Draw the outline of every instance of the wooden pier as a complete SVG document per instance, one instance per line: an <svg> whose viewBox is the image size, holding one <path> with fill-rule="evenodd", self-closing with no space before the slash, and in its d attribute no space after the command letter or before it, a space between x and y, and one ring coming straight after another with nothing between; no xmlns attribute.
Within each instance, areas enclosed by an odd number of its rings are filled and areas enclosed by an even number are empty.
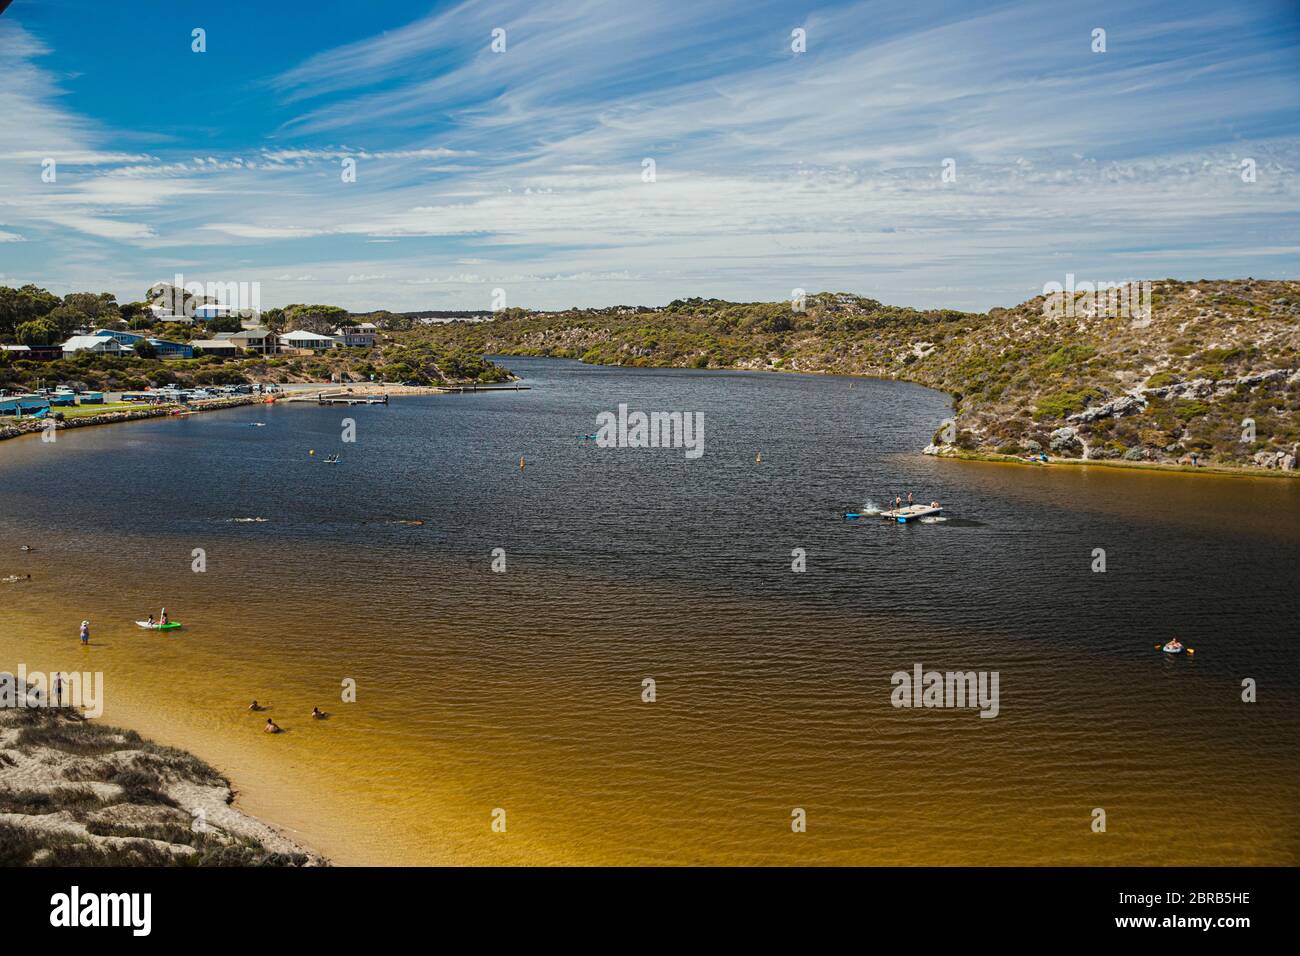
<svg viewBox="0 0 1300 956"><path fill-rule="evenodd" d="M341 393L322 393L317 394L317 404L322 405L387 405L390 397L386 394L375 395L365 394Z"/></svg>
<svg viewBox="0 0 1300 956"><path fill-rule="evenodd" d="M474 384L454 386L442 386L446 391L461 392L506 391L514 391L529 390L530 386L515 383L511 384Z"/></svg>

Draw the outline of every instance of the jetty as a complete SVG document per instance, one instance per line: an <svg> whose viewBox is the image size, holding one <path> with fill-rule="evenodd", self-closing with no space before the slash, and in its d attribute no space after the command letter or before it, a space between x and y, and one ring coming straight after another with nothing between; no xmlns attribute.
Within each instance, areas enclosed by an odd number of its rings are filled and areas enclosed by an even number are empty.
<svg viewBox="0 0 1300 956"><path fill-rule="evenodd" d="M318 405L387 405L390 397L386 394L361 394L345 392L341 393L326 393L322 392L315 397Z"/></svg>
<svg viewBox="0 0 1300 956"><path fill-rule="evenodd" d="M880 516L886 519L902 523L928 516L938 514L943 510L939 505L929 505L916 504L900 508L881 511Z"/></svg>
<svg viewBox="0 0 1300 956"><path fill-rule="evenodd" d="M471 384L466 385L442 386L445 391L456 392L508 391L530 390L530 386L515 383L509 384Z"/></svg>

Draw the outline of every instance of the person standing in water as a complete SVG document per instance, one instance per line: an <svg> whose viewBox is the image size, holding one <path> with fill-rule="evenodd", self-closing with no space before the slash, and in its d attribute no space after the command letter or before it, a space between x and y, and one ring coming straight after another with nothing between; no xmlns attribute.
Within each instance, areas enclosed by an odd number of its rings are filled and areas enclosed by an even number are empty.
<svg viewBox="0 0 1300 956"><path fill-rule="evenodd" d="M90 637L89 622L88 620L83 620L80 627L80 641L83 646L88 645Z"/></svg>

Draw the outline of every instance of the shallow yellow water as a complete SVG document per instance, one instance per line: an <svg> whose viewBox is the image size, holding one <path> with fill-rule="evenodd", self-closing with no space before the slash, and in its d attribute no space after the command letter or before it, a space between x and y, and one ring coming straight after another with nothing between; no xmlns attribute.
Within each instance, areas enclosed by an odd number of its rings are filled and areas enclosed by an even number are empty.
<svg viewBox="0 0 1300 956"><path fill-rule="evenodd" d="M194 752L230 775L243 806L342 864L1293 864L1300 861L1293 562L1300 544L1295 493L1280 483L882 458L877 488L897 474L955 504L952 524L903 528L842 523L825 503L864 483L860 453L838 463L831 442L800 451L767 434L758 474L747 434L730 457L723 427L705 459L716 472L636 473L561 442L530 444L543 427L522 420L517 438L451 474L440 471L435 435L457 425L441 413L517 407L393 405L393 416L365 419L362 431L392 422L396 438L371 457L347 450L348 471L310 471L277 453L277 427L291 451L337 423L314 408L240 411L179 423L97 429L51 451L29 441L0 445L0 575L32 572L33 581L0 586L0 669L103 671L107 720ZM1001 716L892 708L890 674L918 663L938 668L1000 671ZM206 449L243 439L240 416L278 416L243 453L213 466ZM130 624L165 602L186 629L166 636ZM1152 645L1175 631L1199 648L1196 659L1165 660ZM245 706L256 696L288 733L268 736ZM508 543L510 571L493 575L487 553L499 540ZM1242 676L1260 680L1260 704L1239 702ZM807 546L810 572L790 574L790 548ZM173 480L140 479L162 454ZM1107 575L1087 570L1096 546L1108 549ZM1090 831L1092 808L1106 809L1108 833ZM80 619L92 619L92 646L77 645ZM807 833L791 832L792 809L807 811ZM192 548L206 548L207 571L191 571ZM343 680L356 680L357 703L339 699ZM840 474L842 486L808 484L819 473ZM491 831L493 809L506 810L506 833ZM657 681L655 702L641 701L643 679ZM314 704L334 715L322 723L306 717ZM515 465L522 445L531 464L522 478ZM427 444L404 440L430 422ZM718 520L710 501L742 517ZM567 420L550 433L578 433Z"/></svg>

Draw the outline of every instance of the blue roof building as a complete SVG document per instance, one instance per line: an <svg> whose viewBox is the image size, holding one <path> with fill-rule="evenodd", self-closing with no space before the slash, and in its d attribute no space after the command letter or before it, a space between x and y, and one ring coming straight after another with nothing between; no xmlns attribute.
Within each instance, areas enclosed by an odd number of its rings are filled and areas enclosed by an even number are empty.
<svg viewBox="0 0 1300 956"><path fill-rule="evenodd" d="M193 358L193 348L190 344L173 342L157 338L149 338L148 342L154 347L159 358Z"/></svg>

